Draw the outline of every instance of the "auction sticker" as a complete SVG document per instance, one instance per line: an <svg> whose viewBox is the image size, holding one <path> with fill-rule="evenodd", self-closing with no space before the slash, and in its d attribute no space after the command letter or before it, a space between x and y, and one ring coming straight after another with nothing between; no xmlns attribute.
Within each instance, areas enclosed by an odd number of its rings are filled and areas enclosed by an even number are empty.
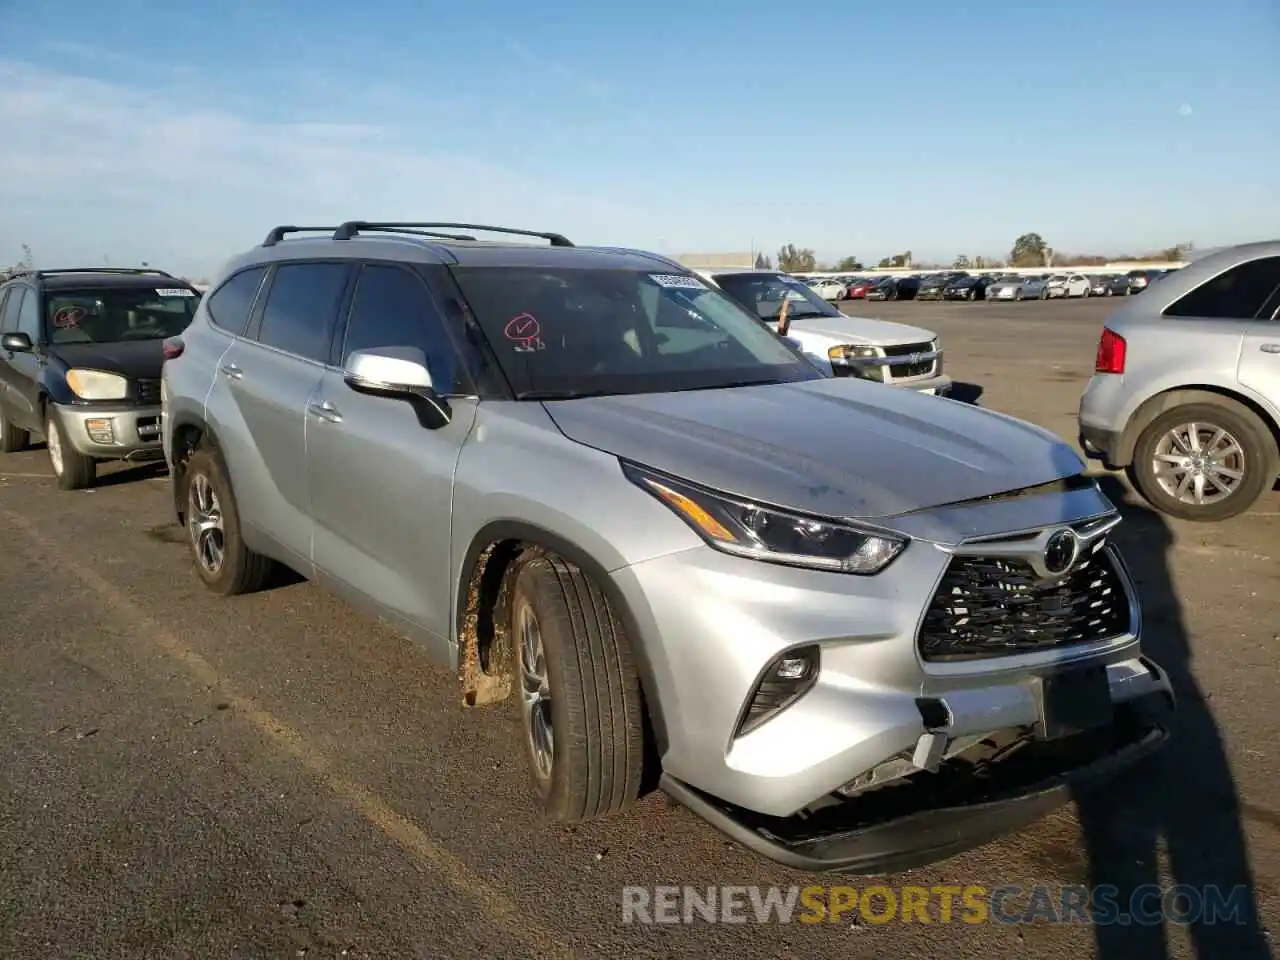
<svg viewBox="0 0 1280 960"><path fill-rule="evenodd" d="M155 290L158 297L195 297L196 293L190 290L181 288L163 288Z"/></svg>
<svg viewBox="0 0 1280 960"><path fill-rule="evenodd" d="M684 275L651 274L650 278L658 285L665 288L692 289L706 289L705 285L696 277Z"/></svg>

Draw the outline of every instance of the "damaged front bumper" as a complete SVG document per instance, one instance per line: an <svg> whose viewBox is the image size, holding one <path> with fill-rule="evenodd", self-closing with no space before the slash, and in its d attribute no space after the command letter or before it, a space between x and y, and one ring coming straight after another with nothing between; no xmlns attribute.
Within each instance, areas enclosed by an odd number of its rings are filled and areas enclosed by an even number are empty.
<svg viewBox="0 0 1280 960"><path fill-rule="evenodd" d="M1166 676L1149 661L1142 661L1157 681L1149 692L1117 705L1113 723L1052 740L1030 734L1009 755L973 764L962 756L942 761L936 770L917 772L851 798L832 797L828 804L785 817L763 815L718 799L666 774L662 779L663 790L729 837L760 855L798 870L870 874L896 872L943 860L1028 825L1078 795L1098 789L1157 750L1167 740L1174 701Z"/></svg>

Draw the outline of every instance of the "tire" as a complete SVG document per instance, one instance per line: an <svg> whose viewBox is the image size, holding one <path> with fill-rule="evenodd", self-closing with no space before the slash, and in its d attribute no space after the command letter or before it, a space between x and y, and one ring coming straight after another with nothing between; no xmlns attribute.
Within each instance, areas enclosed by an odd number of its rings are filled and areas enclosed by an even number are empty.
<svg viewBox="0 0 1280 960"><path fill-rule="evenodd" d="M1208 398L1164 412L1144 429L1135 446L1133 460L1128 469L1130 480L1148 502L1163 513L1185 520L1200 522L1217 522L1242 514L1255 504L1273 484L1280 469L1274 440L1265 424L1250 411L1228 400L1217 401ZM1190 423L1200 424L1201 443L1205 442L1205 434L1221 430L1234 439L1241 452L1243 461L1228 457L1223 464L1233 469L1241 469L1243 474L1229 494L1218 500L1203 504L1185 503L1164 489L1157 476L1153 462L1169 432Z"/></svg>
<svg viewBox="0 0 1280 960"><path fill-rule="evenodd" d="M1047 300L1049 297L1049 293L1047 288L1045 288L1040 291L1038 299L1043 300Z"/></svg>
<svg viewBox="0 0 1280 960"><path fill-rule="evenodd" d="M181 474L181 501L188 540L197 574L208 589L219 595L230 596L255 592L265 586L274 570L274 561L245 547L239 527L238 512L225 467L220 457L209 447L201 447L192 454ZM206 527L203 532L199 525L202 518L219 525Z"/></svg>
<svg viewBox="0 0 1280 960"><path fill-rule="evenodd" d="M1021 290L1015 292L1014 298L1014 302L1020 302L1024 299Z"/></svg>
<svg viewBox="0 0 1280 960"><path fill-rule="evenodd" d="M16 427L0 412L0 453L12 453L19 452L25 449L29 442L29 436L27 432Z"/></svg>
<svg viewBox="0 0 1280 960"><path fill-rule="evenodd" d="M645 746L640 684L626 636L600 587L579 569L554 556L541 554L522 564L514 577L510 610L510 625L517 686L516 707L522 744L537 801L544 815L557 822L577 822L620 811L634 802L641 792ZM539 737L550 723L550 756L539 753ZM526 676L540 676L539 694Z"/></svg>
<svg viewBox="0 0 1280 960"><path fill-rule="evenodd" d="M86 489L92 485L96 477L96 461L74 449L69 440L65 429L56 413L51 410L46 413L45 436L57 487L62 490L71 491Z"/></svg>
<svg viewBox="0 0 1280 960"><path fill-rule="evenodd" d="M967 292L966 299L971 302L976 299L976 294L974 289L970 288Z"/></svg>

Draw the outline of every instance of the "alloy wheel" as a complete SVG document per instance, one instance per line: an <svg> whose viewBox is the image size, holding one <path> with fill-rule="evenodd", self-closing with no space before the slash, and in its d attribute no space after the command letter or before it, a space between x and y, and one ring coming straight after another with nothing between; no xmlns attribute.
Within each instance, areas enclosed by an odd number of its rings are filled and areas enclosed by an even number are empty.
<svg viewBox="0 0 1280 960"><path fill-rule="evenodd" d="M225 533L222 507L217 494L205 473L197 473L191 480L188 499L187 520L189 535L197 561L208 574L215 576L220 572L225 558Z"/></svg>
<svg viewBox="0 0 1280 960"><path fill-rule="evenodd" d="M1227 430L1211 423L1190 422L1173 427L1159 438L1152 454L1151 469L1162 491L1178 502L1195 506L1206 506L1218 503L1232 495L1244 480L1247 465L1244 450L1239 441Z"/></svg>

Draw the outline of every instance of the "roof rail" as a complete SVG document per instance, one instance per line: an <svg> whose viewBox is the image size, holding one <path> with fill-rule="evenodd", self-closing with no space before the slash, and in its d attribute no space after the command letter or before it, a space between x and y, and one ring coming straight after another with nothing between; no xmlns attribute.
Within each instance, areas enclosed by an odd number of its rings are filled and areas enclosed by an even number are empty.
<svg viewBox="0 0 1280 960"><path fill-rule="evenodd" d="M574 244L561 234L477 224L442 222L381 222L349 221L338 227L333 234L334 240L349 240L363 231L399 231L438 228L472 230L538 238L548 240L552 246L573 248Z"/></svg>
<svg viewBox="0 0 1280 960"><path fill-rule="evenodd" d="M287 235L291 233L308 232L331 232L337 228L331 226L319 227L306 227L290 225L281 225L273 228L268 234L261 245L265 247L274 246Z"/></svg>
<svg viewBox="0 0 1280 960"><path fill-rule="evenodd" d="M477 241L477 237L472 235L437 232L401 227L397 228L387 227L381 227L378 232L384 232L441 239L468 241Z"/></svg>
<svg viewBox="0 0 1280 960"><path fill-rule="evenodd" d="M26 274L33 274L40 278L48 276L55 276L77 274L134 275L144 276L151 275L177 280L178 278L166 271L149 268L104 267L89 267L42 269L25 271Z"/></svg>

